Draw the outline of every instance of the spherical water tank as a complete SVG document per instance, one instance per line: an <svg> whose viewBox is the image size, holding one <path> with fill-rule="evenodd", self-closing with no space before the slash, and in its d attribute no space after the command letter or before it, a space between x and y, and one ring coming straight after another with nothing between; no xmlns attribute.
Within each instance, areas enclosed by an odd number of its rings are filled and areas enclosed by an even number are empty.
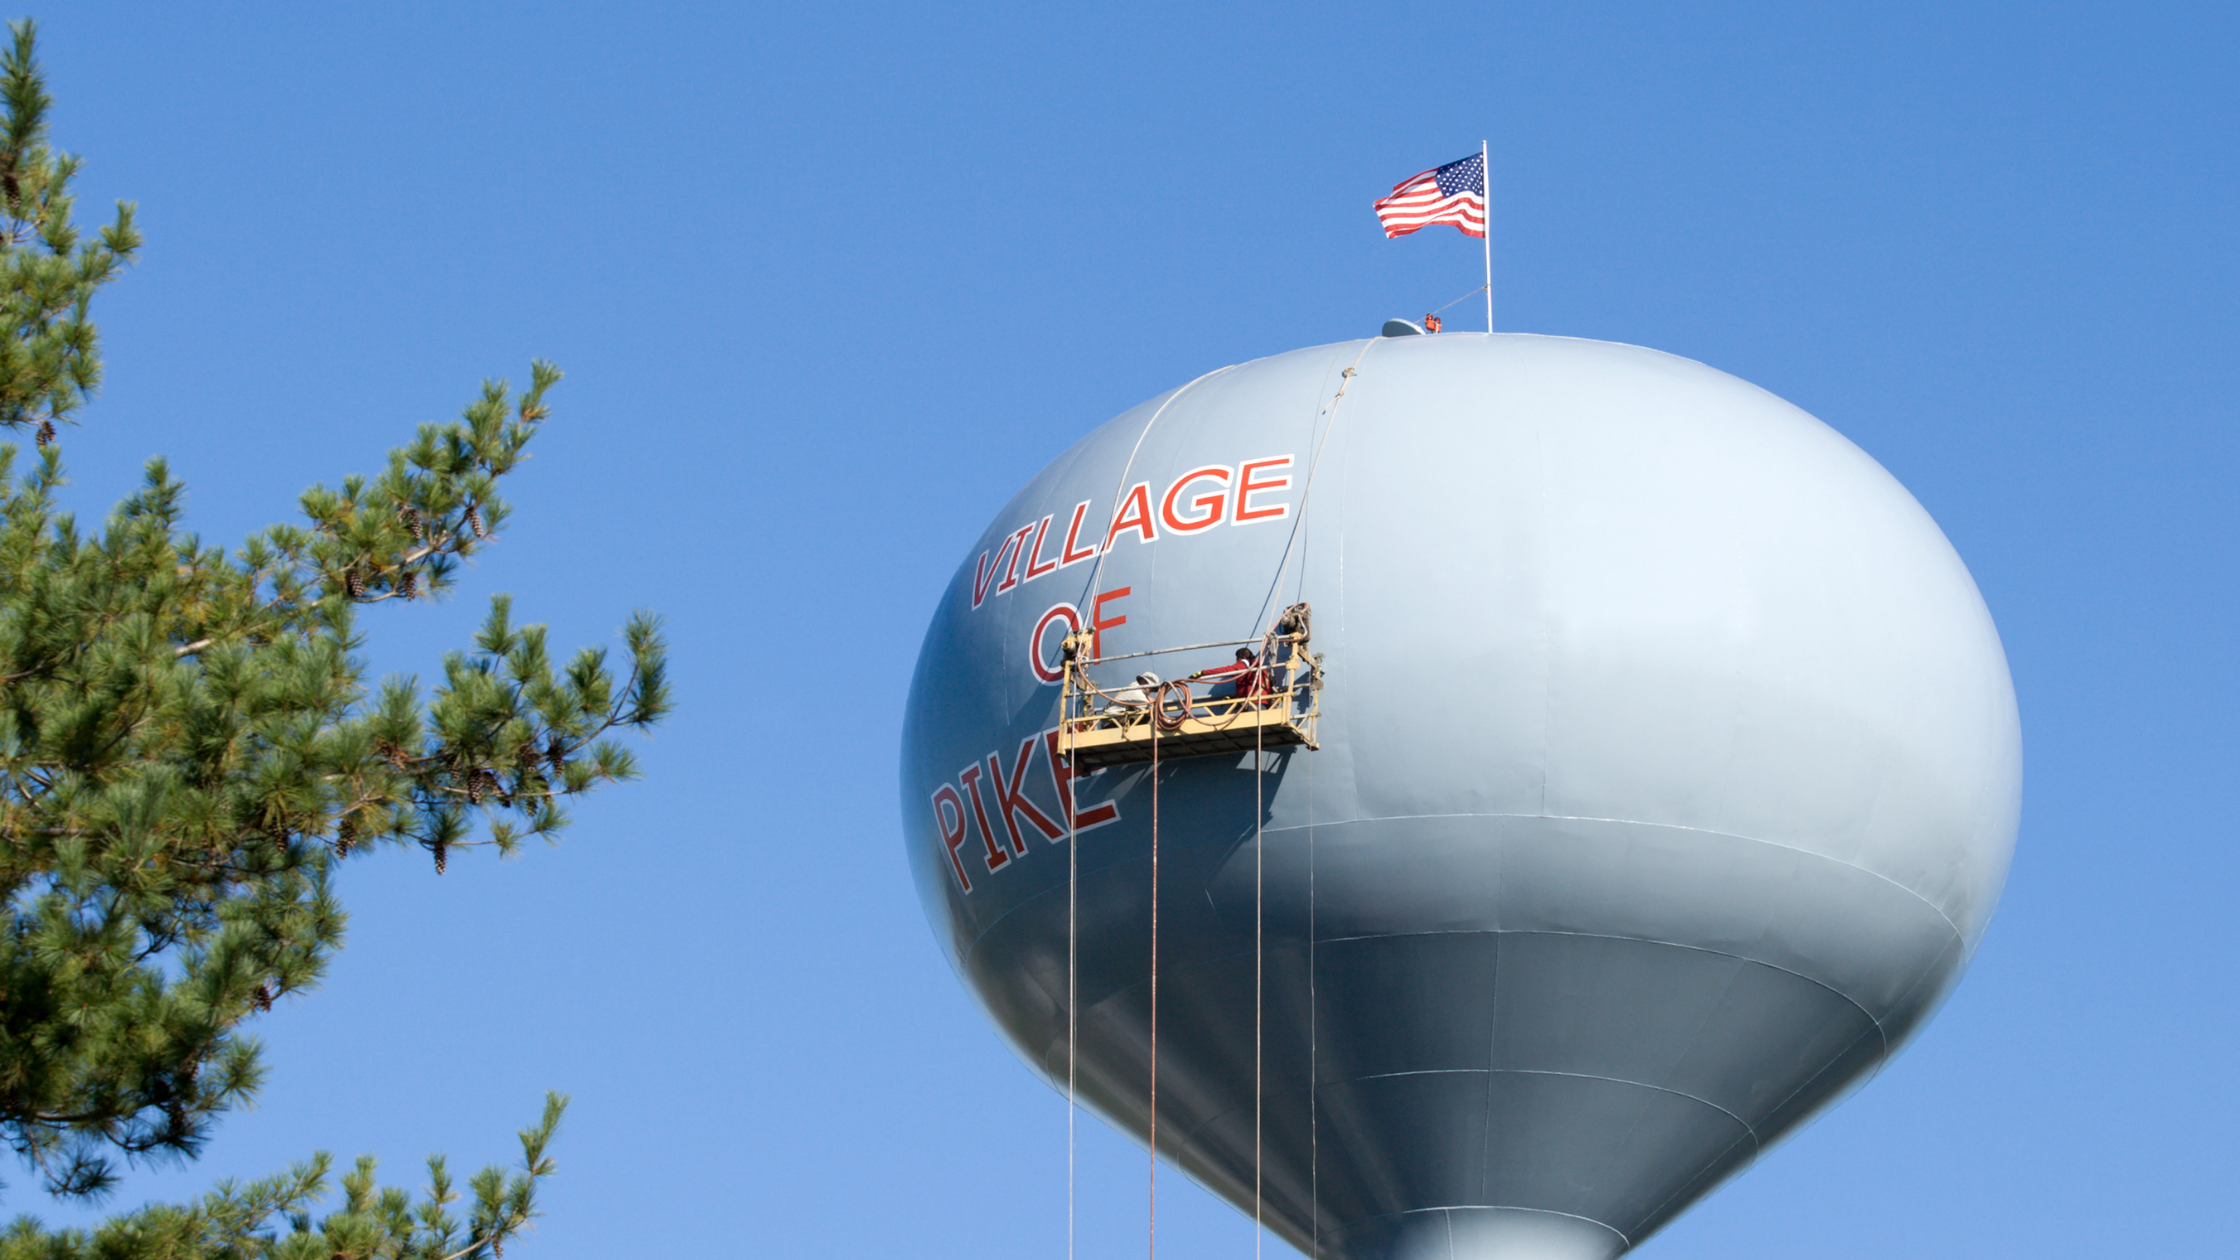
<svg viewBox="0 0 2240 1260"><path fill-rule="evenodd" d="M1811 416L1754 386L1689 360L1625 345L1536 336L1449 334L1324 345L1221 370L1121 415L1065 450L1000 512L957 570L925 637L904 720L901 794L906 849L926 912L957 971L1025 1061L1061 1089L1067 1077L1069 991L1079 1019L1075 1074L1082 1102L1141 1139L1150 1127L1153 818L1158 844L1157 1145L1162 1157L1249 1212L1311 1254L1332 1258L1614 1257L1646 1237L1886 1062L1953 988L1994 911L2017 827L2021 755L2014 697L1997 633L1963 563L1921 506L1869 456ZM1231 661L1233 649L1132 653L1257 639L1293 603L1307 602L1323 679L1312 747L1172 758L1076 774L1057 756L1062 637L1095 635L1090 677L1110 689L1146 667L1168 678Z"/></svg>

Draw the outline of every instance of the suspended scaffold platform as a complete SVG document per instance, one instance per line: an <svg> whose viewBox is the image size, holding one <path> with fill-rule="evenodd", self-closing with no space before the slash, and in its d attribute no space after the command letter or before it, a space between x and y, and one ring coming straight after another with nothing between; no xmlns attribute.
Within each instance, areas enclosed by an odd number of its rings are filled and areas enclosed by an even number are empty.
<svg viewBox="0 0 2240 1260"><path fill-rule="evenodd" d="M1059 750L1076 773L1177 758L1248 753L1291 747L1317 748L1316 729L1323 676L1320 659L1307 653L1308 608L1303 604L1292 606L1263 639L1195 645L1086 660L1088 640L1071 636L1066 641ZM1139 674L1137 682L1108 691L1091 680L1088 667L1122 660L1257 643L1261 650L1252 660L1170 681Z"/></svg>

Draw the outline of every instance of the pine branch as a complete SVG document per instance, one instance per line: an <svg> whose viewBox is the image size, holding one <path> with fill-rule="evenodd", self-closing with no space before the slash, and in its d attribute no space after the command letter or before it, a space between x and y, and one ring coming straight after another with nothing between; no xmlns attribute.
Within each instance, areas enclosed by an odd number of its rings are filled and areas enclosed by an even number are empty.
<svg viewBox="0 0 2240 1260"><path fill-rule="evenodd" d="M650 728L671 705L659 622L640 612L623 629L624 662L593 648L556 661L541 625L517 625L502 595L470 648L447 656L432 695L408 679L366 684L357 605L440 596L511 521L500 490L551 413L545 398L561 373L539 361L524 392L488 381L455 422L422 426L375 477L353 476L301 496L302 521L261 531L231 553L184 532L185 490L161 459L148 463L141 487L92 528L57 507L64 465L52 437L100 383L101 358L89 303L140 247L129 204L97 234L75 227L68 188L79 162L47 144L48 99L27 21L0 56L0 423L32 428L36 451L0 445L0 898L11 917L0 939L0 1136L56 1195L94 1198L116 1184L118 1161L193 1159L226 1112L254 1098L264 1069L244 1026L285 996L315 988L342 942L345 917L331 885L336 863L380 842L430 851L440 872L454 849L490 846L511 854L525 836L558 837L572 797L638 773L616 734ZM522 1139L522 1170L485 1169L469 1179L464 1224L440 1159L424 1200L377 1184L370 1161L343 1177L343 1209L313 1222L331 1167L323 1154L278 1177L116 1217L89 1235L18 1222L0 1237L0 1258L381 1256L417 1260L493 1255L531 1221L562 1099Z"/></svg>

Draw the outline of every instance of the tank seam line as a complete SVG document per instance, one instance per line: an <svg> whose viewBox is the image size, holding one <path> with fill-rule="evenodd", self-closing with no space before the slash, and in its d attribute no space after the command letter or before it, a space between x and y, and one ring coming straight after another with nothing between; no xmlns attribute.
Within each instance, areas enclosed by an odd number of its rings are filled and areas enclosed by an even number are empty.
<svg viewBox="0 0 2240 1260"><path fill-rule="evenodd" d="M1889 876L1854 862L1772 839L1701 827L1645 820L1545 813L1487 812L1457 812L1362 817L1316 824L1320 826L1339 826L1352 824L1441 818L1534 819L1606 823L1647 827L1721 837L1767 846L1816 858L1857 871L1889 884L1922 903L1938 915L1965 944L1966 939L1944 910L1926 897ZM1263 835L1305 830L1300 826L1263 828Z"/></svg>
<svg viewBox="0 0 2240 1260"><path fill-rule="evenodd" d="M1658 1085L1598 1074L1565 1072L1547 1069L1495 1068L1488 1071L1526 1075L1541 1075L1605 1081L1612 1083L1633 1085L1689 1099L1721 1112L1743 1128L1754 1146L1762 1147L1762 1142L1757 1136L1754 1126L1732 1111L1710 1100L1668 1086Z"/></svg>
<svg viewBox="0 0 2240 1260"><path fill-rule="evenodd" d="M1361 1217L1338 1227L1342 1232L1363 1224L1407 1216L1431 1213L1490 1209L1504 1211L1535 1213L1577 1220L1606 1230L1619 1238L1628 1249L1633 1246L1632 1240L1622 1231L1604 1221L1574 1213L1551 1209L1518 1205L1487 1203L1461 1203L1429 1206Z"/></svg>
<svg viewBox="0 0 2240 1260"><path fill-rule="evenodd" d="M1888 1037L1883 1021L1852 997L1824 981L1779 964L1711 948L1649 938L1547 929L1507 929L1467 928L1404 933L1380 933L1318 938L1317 945L1438 935L1476 935L1531 934L1646 943L1699 952L1781 972L1816 987L1845 1002L1867 1019L1881 1038L1887 1055ZM1178 975L1250 955L1248 950L1234 950L1168 970ZM1119 987L1085 1009L1091 1009L1112 998L1144 987L1145 981ZM1305 942L1292 942L1279 947L1291 949L1303 948ZM1918 981L1906 991L1908 996L1919 988Z"/></svg>
<svg viewBox="0 0 2240 1260"><path fill-rule="evenodd" d="M1769 840L1677 824L1647 823L1634 820L1595 818L1582 816L1536 815L1504 813L1500 814L1443 814L1401 815L1351 819L1336 823L1316 825L1343 825L1350 823L1443 818L1556 818L1565 820L1625 823L1720 836L1765 845L1819 858L1869 875L1899 889L1937 913L1955 939L1965 946L1966 938L1947 915L1926 898L1881 874L1845 861ZM1857 1006L1856 1001L1820 981L1776 964L1724 951L1643 937L1624 937L1601 933L1585 933L1548 930L1538 930L1554 935L1574 935L1607 939L1638 940L1712 953L1769 966L1830 989ZM1034 902L1063 889L1062 885L1036 892L1000 914L975 936L962 955L961 961L969 963L986 936L1005 921ZM1505 929L1463 928L1401 933L1366 933L1354 936L1320 938L1321 943L1409 936L1492 931L1497 932ZM1127 865L1135 858L1120 858L1083 873L1090 876ZM1265 827L1264 835L1305 831L1306 827ZM1868 1013L1868 1018L1880 1026L1880 1020ZM1909 994L1919 987L1918 982L1907 990ZM1506 929L1516 931L1532 931L1536 929Z"/></svg>
<svg viewBox="0 0 2240 1260"><path fill-rule="evenodd" d="M1711 948L1650 938L1552 929L1495 929L1467 928L1405 933L1378 933L1353 936L1320 938L1317 943L1323 945L1360 940L1398 939L1414 936L1472 934L1532 934L1626 941L1654 944L1709 954L1782 972L1822 989L1853 1007L1880 1032L1884 1022L1865 1008L1859 1001L1824 981L1779 964ZM1907 997L1919 987L1917 982L1907 990Z"/></svg>
<svg viewBox="0 0 2240 1260"><path fill-rule="evenodd" d="M1750 1123L1732 1111L1710 1100L1671 1087L1597 1074L1523 1068L1448 1068L1444 1069L1419 1069L1356 1075L1315 1082L1318 1088L1368 1081L1426 1075L1533 1075L1604 1081L1647 1089L1688 1099L1720 1112L1741 1127L1755 1150L1763 1150L1764 1143ZM1224 1110L1194 1126L1184 1137L1181 1146L1186 1150L1210 1127L1247 1109L1240 1105ZM1301 1085L1271 1092L1271 1097L1304 1092L1310 1087ZM1782 1099L1783 1103L1811 1085L1809 1081ZM1824 1068L1811 1079L1816 1080L1826 1072Z"/></svg>
<svg viewBox="0 0 2240 1260"><path fill-rule="evenodd" d="M1674 1201L1680 1197L1694 1181L1717 1166L1719 1159L1724 1157L1742 1143L1739 1139L1720 1152L1697 1177L1669 1194L1647 1213L1643 1216L1645 1220L1653 1219ZM1760 1143L1749 1157L1749 1162L1743 1168L1734 1170L1728 1176L1737 1175L1754 1164L1759 1156L1764 1153L1765 1147Z"/></svg>

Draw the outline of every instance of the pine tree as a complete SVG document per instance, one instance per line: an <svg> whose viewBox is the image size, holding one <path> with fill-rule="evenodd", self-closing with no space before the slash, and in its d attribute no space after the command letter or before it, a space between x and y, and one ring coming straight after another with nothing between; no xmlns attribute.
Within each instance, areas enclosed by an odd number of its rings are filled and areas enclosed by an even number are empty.
<svg viewBox="0 0 2240 1260"><path fill-rule="evenodd" d="M669 707L659 624L644 613L628 622L622 662L592 648L556 664L541 625L516 625L502 596L469 650L449 654L431 696L407 678L367 684L354 617L360 605L440 596L509 520L499 489L545 421L557 370L539 361L524 392L488 382L455 423L423 426L380 472L305 493L302 523L270 527L230 553L182 531L184 492L161 461L95 531L55 504L64 469L56 426L70 426L101 374L90 300L141 248L130 204L90 238L73 226L69 184L78 160L47 145L47 95L30 22L21 22L0 69L0 425L35 436L32 455L0 445L0 890L8 913L0 953L0 1134L51 1194L85 1200L113 1189L120 1160L194 1157L223 1113L252 1099L263 1077L247 1024L283 997L314 987L341 943L345 918L333 885L339 862L389 849L422 849L440 873L459 851L558 836L570 798L637 773L614 734L655 724ZM195 1204L144 1208L85 1231L48 1231L26 1217L0 1236L0 1260L209 1256L462 1258L496 1254L529 1220L564 1100L555 1095L523 1140L522 1167L476 1174L465 1219L440 1157L421 1197L377 1187L370 1160L343 1178L341 1208L314 1222L330 1171L324 1154L267 1181L221 1185Z"/></svg>

